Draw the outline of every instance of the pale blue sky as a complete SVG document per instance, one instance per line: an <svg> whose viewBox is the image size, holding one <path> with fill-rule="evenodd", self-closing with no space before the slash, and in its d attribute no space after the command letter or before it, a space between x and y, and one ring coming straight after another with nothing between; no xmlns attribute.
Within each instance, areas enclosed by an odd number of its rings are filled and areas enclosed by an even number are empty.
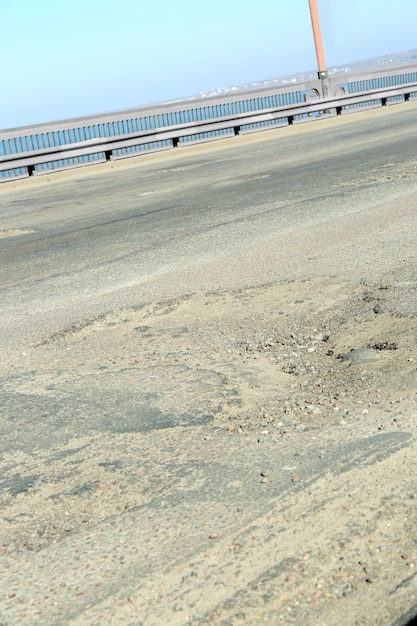
<svg viewBox="0 0 417 626"><path fill-rule="evenodd" d="M2 65L0 111L0 129L104 112L193 95L218 88L267 79L316 68L316 63L308 0L151 0L0 0ZM417 48L417 0L318 0L327 67L375 56Z"/></svg>

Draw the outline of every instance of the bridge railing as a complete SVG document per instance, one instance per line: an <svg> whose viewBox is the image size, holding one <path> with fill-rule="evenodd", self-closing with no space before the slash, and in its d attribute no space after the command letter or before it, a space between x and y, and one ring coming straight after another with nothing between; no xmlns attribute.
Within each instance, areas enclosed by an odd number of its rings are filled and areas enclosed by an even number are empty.
<svg viewBox="0 0 417 626"><path fill-rule="evenodd" d="M67 120L0 131L0 182L62 169L71 168L214 139L315 119L324 115L344 114L359 108L384 105L417 97L417 66L409 66L335 77L323 81L314 80L283 87L243 91L236 94L194 99Z"/></svg>

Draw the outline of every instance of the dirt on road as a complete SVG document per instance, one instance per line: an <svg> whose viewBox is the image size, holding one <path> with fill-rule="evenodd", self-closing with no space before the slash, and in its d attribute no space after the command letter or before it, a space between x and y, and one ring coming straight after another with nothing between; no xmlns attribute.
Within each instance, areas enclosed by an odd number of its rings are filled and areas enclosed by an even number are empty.
<svg viewBox="0 0 417 626"><path fill-rule="evenodd" d="M24 372L17 371L4 387L13 393L15 411L17 395L50 410L48 399L72 412L90 406L87 426L79 437L71 437L71 418L60 427L68 430L68 440L53 443L38 450L22 449L19 455L2 455L2 624L369 624L389 624L417 603L417 579L415 439L417 396L417 322L414 283L392 274L371 282L326 277L223 293L196 294L172 301L121 311L67 330L38 346ZM109 434L92 433L95 417L108 423ZM95 409L91 399L102 398Z"/></svg>

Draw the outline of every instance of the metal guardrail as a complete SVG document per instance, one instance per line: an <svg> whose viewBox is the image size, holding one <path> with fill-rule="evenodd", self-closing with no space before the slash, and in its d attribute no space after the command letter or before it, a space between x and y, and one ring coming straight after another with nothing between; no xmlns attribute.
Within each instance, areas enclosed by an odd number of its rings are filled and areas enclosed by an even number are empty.
<svg viewBox="0 0 417 626"><path fill-rule="evenodd" d="M355 75L347 74L345 80L341 77L295 84L292 89L285 87L240 92L234 95L203 98L112 113L0 131L0 182L58 170L170 148L314 119L321 116L342 114L360 107L381 106L398 101L405 101L417 96L417 66L401 66L388 71L383 70Z"/></svg>

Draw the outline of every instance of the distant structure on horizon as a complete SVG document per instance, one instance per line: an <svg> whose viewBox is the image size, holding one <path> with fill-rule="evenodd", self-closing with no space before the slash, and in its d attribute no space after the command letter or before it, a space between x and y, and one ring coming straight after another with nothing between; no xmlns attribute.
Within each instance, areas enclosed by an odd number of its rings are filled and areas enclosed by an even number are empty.
<svg viewBox="0 0 417 626"><path fill-rule="evenodd" d="M223 87L205 92L201 92L193 96L176 99L175 102L187 101L199 98L222 95L246 91L254 89L273 87L313 80L317 78L317 69L289 75L227 87ZM336 76L355 72L368 71L380 68L384 68L388 65L404 65L408 63L414 63L417 58L417 48L406 52L394 53L331 67L327 70L329 76Z"/></svg>

